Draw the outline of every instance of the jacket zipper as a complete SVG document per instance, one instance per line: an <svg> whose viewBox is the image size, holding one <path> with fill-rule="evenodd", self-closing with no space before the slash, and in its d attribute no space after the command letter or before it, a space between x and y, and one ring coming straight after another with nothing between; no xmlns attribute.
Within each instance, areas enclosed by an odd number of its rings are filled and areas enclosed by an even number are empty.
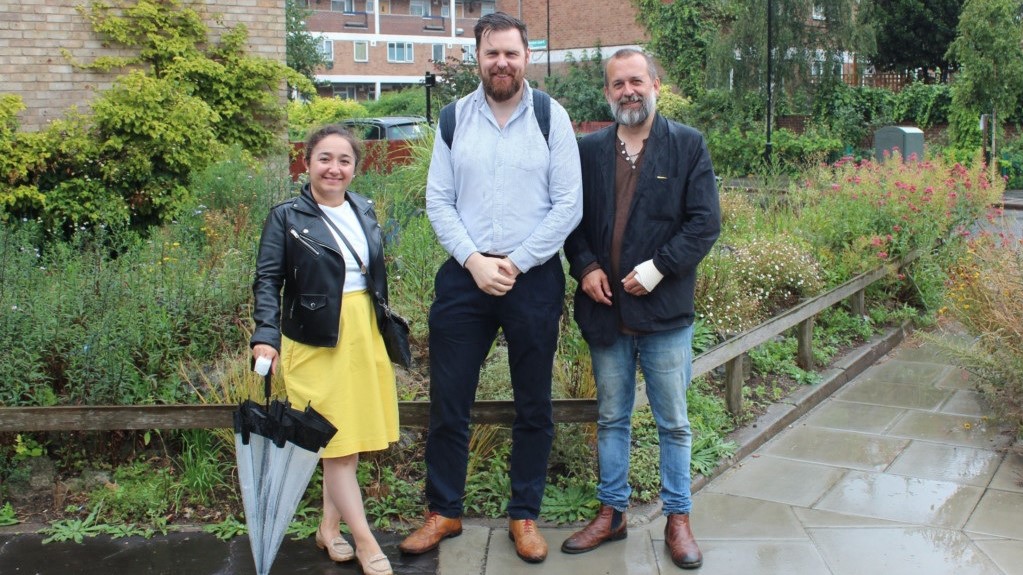
<svg viewBox="0 0 1023 575"><path fill-rule="evenodd" d="M291 235L313 253L315 255L319 257L320 253L312 243L303 237L293 228L290 231Z"/></svg>

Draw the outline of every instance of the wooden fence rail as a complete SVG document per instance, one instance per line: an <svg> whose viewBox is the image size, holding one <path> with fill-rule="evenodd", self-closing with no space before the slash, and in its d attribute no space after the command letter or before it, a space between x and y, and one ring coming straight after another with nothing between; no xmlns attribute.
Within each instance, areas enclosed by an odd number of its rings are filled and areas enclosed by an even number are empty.
<svg viewBox="0 0 1023 575"><path fill-rule="evenodd" d="M0 432L57 431L80 431L220 428L232 428L232 414L237 406L232 404L212 405L146 405L100 406L12 407L0 408ZM798 362L806 369L812 368L812 329L814 317L822 311L848 299L853 314L862 315L864 311L864 289L893 271L891 266L883 266L864 273L825 293L810 299L751 329L726 340L693 359L693 377L704 374L725 365L726 401L730 413L739 414L742 408L743 363L748 351L796 326L799 343ZM554 399L554 421L561 423L595 422L597 417L596 399ZM470 414L473 423L510 424L515 416L511 400L476 401ZM423 401L399 402L399 419L402 426L425 427L429 420L429 403ZM899 269L916 259L920 253L912 252L897 265Z"/></svg>

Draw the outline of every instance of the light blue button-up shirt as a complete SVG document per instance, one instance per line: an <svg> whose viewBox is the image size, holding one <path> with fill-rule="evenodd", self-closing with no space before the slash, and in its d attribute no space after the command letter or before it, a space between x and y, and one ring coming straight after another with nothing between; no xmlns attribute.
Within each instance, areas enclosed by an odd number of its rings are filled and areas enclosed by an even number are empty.
<svg viewBox="0 0 1023 575"><path fill-rule="evenodd" d="M552 258L561 247L566 237L580 222L582 214L581 173L577 142L567 113L561 105L551 98L549 148L534 116L532 92L527 83L519 106L501 129L486 101L482 83L475 92L460 99L456 106L457 123L450 150L438 133L434 144L426 191L426 207L428 216L441 244L454 259L463 265L473 252L507 255L522 273Z"/></svg>

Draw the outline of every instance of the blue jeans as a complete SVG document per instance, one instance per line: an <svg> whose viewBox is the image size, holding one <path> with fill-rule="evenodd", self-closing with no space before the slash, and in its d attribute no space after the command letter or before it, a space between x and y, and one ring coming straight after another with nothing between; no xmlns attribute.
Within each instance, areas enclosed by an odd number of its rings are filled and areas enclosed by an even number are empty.
<svg viewBox="0 0 1023 575"><path fill-rule="evenodd" d="M470 409L475 399L480 371L500 328L507 344L515 413L509 469L511 493L507 511L511 519L537 519L546 484L547 465L554 434L551 394L552 374L565 286L565 279L560 258L554 258L518 276L513 289L503 296L491 296L478 289L470 272L451 259L441 266L435 281L436 297L429 314L430 386L430 418L425 455L427 471L425 495L430 509L448 517L462 516L469 447Z"/></svg>
<svg viewBox="0 0 1023 575"><path fill-rule="evenodd" d="M598 407L597 437L598 445L599 477L597 496L602 503L624 512L628 507L631 489L628 482L631 432L631 416L635 402L637 357L645 379L647 395L658 430L660 459L661 497L664 514L690 513L691 507L691 479L690 468L692 435L688 418L686 393L690 383L692 371L692 343L693 327L689 326L671 331L642 335L620 334L614 343L605 347L591 347L592 364L597 387Z"/></svg>

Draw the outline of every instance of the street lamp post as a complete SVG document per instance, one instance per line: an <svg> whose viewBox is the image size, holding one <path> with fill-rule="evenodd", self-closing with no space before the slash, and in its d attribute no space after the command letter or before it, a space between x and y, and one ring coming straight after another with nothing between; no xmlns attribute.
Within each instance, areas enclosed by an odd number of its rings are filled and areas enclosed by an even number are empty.
<svg viewBox="0 0 1023 575"><path fill-rule="evenodd" d="M767 90L766 113L766 139L764 156L765 162L770 163L772 154L772 116L773 104L772 100L773 92L773 68L772 64L773 40L773 0L767 0L767 52L766 56L767 60L766 65Z"/></svg>

